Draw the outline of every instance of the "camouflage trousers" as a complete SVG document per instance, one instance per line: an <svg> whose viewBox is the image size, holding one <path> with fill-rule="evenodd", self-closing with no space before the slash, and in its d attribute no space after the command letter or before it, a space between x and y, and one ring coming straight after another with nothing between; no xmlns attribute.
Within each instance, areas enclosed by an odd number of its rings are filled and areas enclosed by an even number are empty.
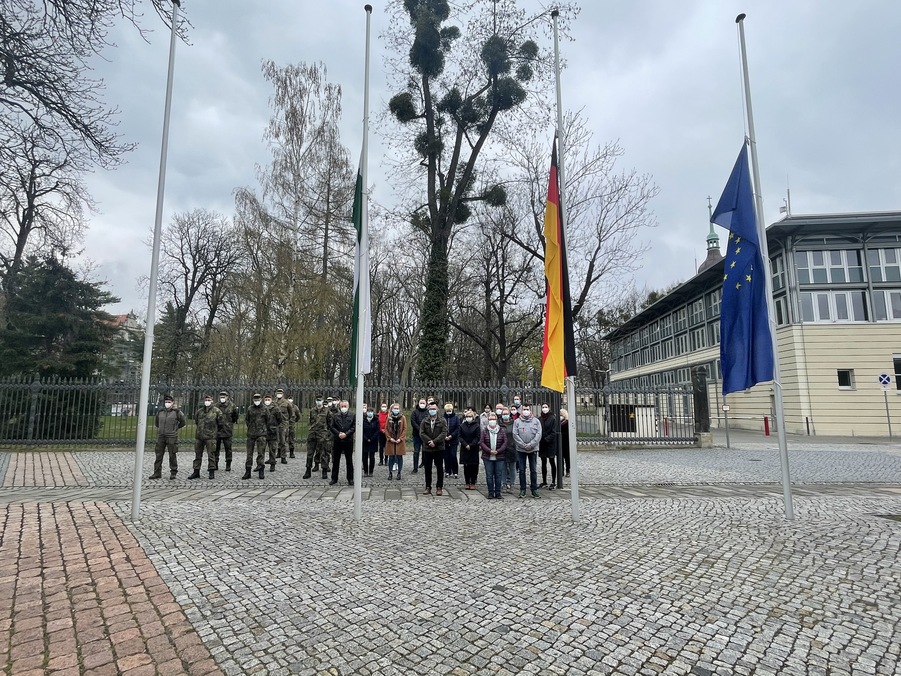
<svg viewBox="0 0 901 676"><path fill-rule="evenodd" d="M260 470L264 468L264 456L267 446L267 441L265 436L252 437L248 436L247 441L245 467L249 471L253 466L256 470ZM255 466L254 463L254 451L256 451Z"/></svg>
<svg viewBox="0 0 901 676"><path fill-rule="evenodd" d="M274 467L278 460L278 454L279 436L276 432L275 436L271 433L267 435L266 440L268 451L268 456L267 463Z"/></svg>
<svg viewBox="0 0 901 676"><path fill-rule="evenodd" d="M195 457L193 463L193 470L198 473L202 466L204 452L206 452L207 460L207 470L215 470L215 460L214 455L215 443L215 439L195 439L194 449L195 451Z"/></svg>
<svg viewBox="0 0 901 676"><path fill-rule="evenodd" d="M288 449L290 454L293 454L295 452L296 432L296 424L290 424L288 432Z"/></svg>
<svg viewBox="0 0 901 676"><path fill-rule="evenodd" d="M311 467L318 464L323 472L329 472L331 457L331 440L311 434L307 439L307 466Z"/></svg>
<svg viewBox="0 0 901 676"><path fill-rule="evenodd" d="M220 450L224 448L225 454L225 461L228 466L230 466L233 458L232 439L231 437L221 438L217 437L214 454L214 464L216 469L219 470Z"/></svg>
<svg viewBox="0 0 901 676"><path fill-rule="evenodd" d="M277 437L278 443L278 458L287 458L288 453L287 449L288 445L289 425L282 425L278 427L278 433Z"/></svg>

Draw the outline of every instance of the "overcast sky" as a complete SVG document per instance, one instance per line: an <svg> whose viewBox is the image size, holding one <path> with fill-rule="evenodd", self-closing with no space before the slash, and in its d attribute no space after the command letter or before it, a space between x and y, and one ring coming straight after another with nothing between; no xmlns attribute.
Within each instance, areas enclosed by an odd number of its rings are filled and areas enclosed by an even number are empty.
<svg viewBox="0 0 901 676"><path fill-rule="evenodd" d="M563 75L563 105L568 109L583 109L597 140L618 139L626 152L621 165L651 175L661 190L652 207L660 226L644 235L653 245L634 281L640 287L659 288L690 278L705 255L708 195L718 200L745 134L735 16L744 11L752 93L767 224L776 221L790 183L793 214L901 209L901 86L901 2L869 0L640 0L625 3L585 0L570 41L560 47L568 66ZM255 166L269 161L262 135L269 116L269 89L259 71L264 58L281 64L323 61L330 79L344 87L342 138L356 158L361 140L365 13L360 0L268 0L264 2L183 0L183 5L193 24L189 44L179 43L177 48L164 223L174 214L201 207L233 214L233 189L256 185ZM136 279L149 273L150 255L144 244L153 227L169 34L150 18L154 31L147 42L126 26L113 36L117 44L96 67L105 81L107 100L119 106L120 133L139 147L118 170L93 174L87 181L101 212L92 217L84 252L122 302L111 310L146 312L146 297ZM370 180L376 201L391 204L394 192L383 171L378 114L393 93L384 67L385 47L379 36L386 26L386 3L375 0L372 23ZM548 5L537 0L519 0L523 8L534 12Z"/></svg>

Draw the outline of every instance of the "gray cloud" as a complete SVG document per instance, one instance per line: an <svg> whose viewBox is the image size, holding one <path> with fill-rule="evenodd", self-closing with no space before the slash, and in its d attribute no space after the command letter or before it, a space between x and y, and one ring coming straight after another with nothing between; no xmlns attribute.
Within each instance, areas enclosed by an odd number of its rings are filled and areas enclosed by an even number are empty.
<svg viewBox="0 0 901 676"><path fill-rule="evenodd" d="M896 2L824 0L738 2L734 0L646 0L640 3L587 3L562 49L568 66L563 77L564 106L584 109L598 141L618 138L627 152L622 165L652 175L662 191L653 206L661 226L646 236L654 243L635 282L655 289L692 276L695 258L704 258L707 194L717 199L738 152L744 130L735 15L744 10L767 222L777 220L787 184L790 180L794 213L901 209L901 134L896 120L899 101L896 70L901 62L901 6ZM255 183L255 165L268 161L262 134L268 117L268 89L259 72L263 58L278 62L323 61L344 92L343 139L355 156L361 140L364 13L359 1L270 0L264 4L224 0L184 3L194 25L190 45L178 44L165 216L200 206L232 213L232 190ZM149 272L149 252L143 244L153 225L168 37L160 26L147 43L125 26L115 37L118 46L96 65L107 86L107 97L121 108L121 133L139 146L120 170L92 175L89 185L103 212L93 218L85 249L123 301L118 309L144 310L147 299L135 287L136 278ZM383 60L385 45L378 37L388 19L381 2L373 5L371 173L379 203L393 201L391 182L385 177L379 113L390 96ZM539 0L525 0L520 4L531 11L540 8Z"/></svg>

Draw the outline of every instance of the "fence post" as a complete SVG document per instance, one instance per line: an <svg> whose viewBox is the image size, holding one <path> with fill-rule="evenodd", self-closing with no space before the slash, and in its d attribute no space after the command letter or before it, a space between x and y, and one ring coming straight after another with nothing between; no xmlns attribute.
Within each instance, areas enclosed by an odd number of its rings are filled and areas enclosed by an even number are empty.
<svg viewBox="0 0 901 676"><path fill-rule="evenodd" d="M41 383L39 378L35 377L30 386L31 397L27 435L26 439L28 443L33 443L38 404L38 398L41 388Z"/></svg>
<svg viewBox="0 0 901 676"><path fill-rule="evenodd" d="M710 415L706 368L702 366L692 367L691 372L693 399L694 425L698 446L704 448L712 447L712 435L710 431Z"/></svg>

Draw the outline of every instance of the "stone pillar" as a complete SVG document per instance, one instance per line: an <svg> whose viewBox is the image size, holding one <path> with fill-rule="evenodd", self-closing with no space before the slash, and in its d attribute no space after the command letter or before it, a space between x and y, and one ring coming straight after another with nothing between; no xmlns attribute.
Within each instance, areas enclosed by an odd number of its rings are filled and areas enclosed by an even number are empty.
<svg viewBox="0 0 901 676"><path fill-rule="evenodd" d="M712 446L712 435L710 429L710 414L706 367L698 366L691 369L695 435L699 447L707 448Z"/></svg>

